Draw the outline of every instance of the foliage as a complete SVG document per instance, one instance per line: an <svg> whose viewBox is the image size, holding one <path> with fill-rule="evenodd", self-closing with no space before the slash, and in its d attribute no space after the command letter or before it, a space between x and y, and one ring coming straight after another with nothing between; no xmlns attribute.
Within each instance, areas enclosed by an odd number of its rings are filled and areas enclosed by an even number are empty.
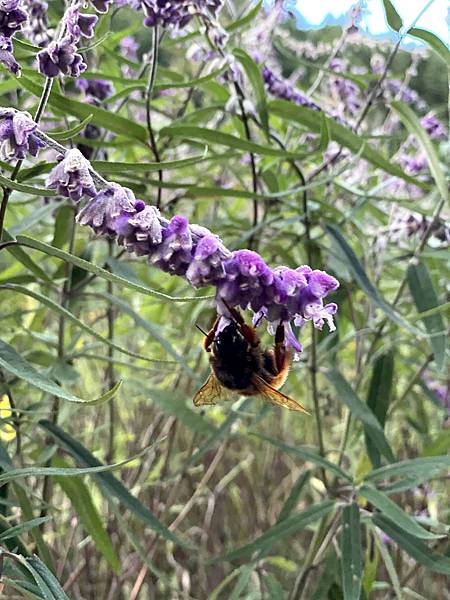
<svg viewBox="0 0 450 600"><path fill-rule="evenodd" d="M450 572L448 486L449 451L448 312L448 190L449 172L447 48L435 35L414 27L408 33L390 0L381 0L395 37L392 43L367 40L358 30L359 10L353 10L345 27L301 33L279 0L267 8L256 2L205 0L181 2L93 0L87 9L76 3L3 0L1 25L0 140L2 201L0 215L0 537L2 597L55 599L74 598L317 599L438 598ZM298 354L283 391L309 409L312 417L273 406L253 396L198 410L191 399L210 371L199 328L209 331L224 298L269 322L258 326L264 345L273 343L274 326L280 323ZM146 229L137 223L143 210L153 219ZM262 273L259 280L243 273L246 264ZM287 295L273 299L276 282ZM240 288L230 276L239 266ZM413 37L421 46L404 45Z"/></svg>

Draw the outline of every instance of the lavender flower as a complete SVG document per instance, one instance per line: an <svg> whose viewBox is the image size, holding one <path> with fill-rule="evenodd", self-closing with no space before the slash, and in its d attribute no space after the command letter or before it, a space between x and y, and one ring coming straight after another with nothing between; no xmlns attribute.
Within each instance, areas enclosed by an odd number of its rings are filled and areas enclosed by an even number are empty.
<svg viewBox="0 0 450 600"><path fill-rule="evenodd" d="M13 46L10 38L0 35L0 63L4 65L7 69L9 71L17 75L20 73L20 66L13 55Z"/></svg>
<svg viewBox="0 0 450 600"><path fill-rule="evenodd" d="M421 124L427 133L432 139L439 140L443 140L447 139L447 135L445 130L442 124L435 115L430 114L426 116L421 119Z"/></svg>
<svg viewBox="0 0 450 600"><path fill-rule="evenodd" d="M0 156L2 160L23 159L29 154L33 156L37 156L39 149L45 147L45 143L33 133L37 130L37 125L28 113L17 111L11 108L0 108Z"/></svg>
<svg viewBox="0 0 450 600"><path fill-rule="evenodd" d="M334 330L333 316L338 309L335 303L324 305L323 299L339 286L338 280L326 273L304 266L294 269L279 267L272 270L258 253L245 249L231 252L225 247L219 238L203 227L189 223L184 216L176 215L169 221L163 218L155 207L146 205L143 201L135 199L131 191L116 184L110 184L108 188L98 193L78 214L77 220L80 225L88 225L98 234L116 237L119 244L139 256L147 256L150 264L173 275L184 276L193 287L216 286L216 305L225 325L229 314L228 306L238 306L244 309L251 308L255 314L254 321L258 324L263 318L268 321L270 331L274 332L278 325L284 325L286 344L301 352L301 347L291 328L291 321L301 328L306 321L311 321L315 327L321 329L326 322L330 330Z"/></svg>
<svg viewBox="0 0 450 600"><path fill-rule="evenodd" d="M73 6L69 7L65 14L64 21L66 28L66 32L75 40L79 40L81 36L88 38L92 38L94 34L94 28L98 18L96 15L84 14L80 13L80 4L74 4Z"/></svg>
<svg viewBox="0 0 450 600"><path fill-rule="evenodd" d="M109 7L113 2L113 0L90 0L95 10L99 13L104 14L108 12Z"/></svg>
<svg viewBox="0 0 450 600"><path fill-rule="evenodd" d="M46 183L47 187L51 189L56 189L59 195L70 198L75 201L79 201L83 195L95 196L96 192L93 180L89 171L90 165L78 149L71 149L66 152L65 156L61 157L58 165L52 169L47 178Z"/></svg>
<svg viewBox="0 0 450 600"><path fill-rule="evenodd" d="M50 42L49 27L47 16L48 4L43 0L24 0L24 6L28 15L28 20L22 30L24 35L36 46L45 46Z"/></svg>
<svg viewBox="0 0 450 600"><path fill-rule="evenodd" d="M321 110L319 106L306 96L296 89L287 81L277 77L269 67L265 66L262 69L262 76L268 90L275 97L291 101L299 105L307 107L317 111Z"/></svg>
<svg viewBox="0 0 450 600"><path fill-rule="evenodd" d="M59 41L52 41L47 48L38 53L39 71L44 75L48 77L57 77L60 73L74 77L78 77L82 72L86 70L87 66L84 62L82 56L77 51L76 43L71 35L67 35Z"/></svg>
<svg viewBox="0 0 450 600"><path fill-rule="evenodd" d="M19 6L20 0L0 0L0 35L8 38L12 37L15 32L20 30L22 25L27 19L27 15Z"/></svg>
<svg viewBox="0 0 450 600"><path fill-rule="evenodd" d="M209 19L210 17L215 15L222 6L222 0L141 0L141 4L145 15L144 24L149 27L159 25L165 28L171 27L177 29L181 29L188 24L194 15L198 14Z"/></svg>
<svg viewBox="0 0 450 600"><path fill-rule="evenodd" d="M86 95L99 100L103 101L114 93L114 87L109 81L105 80L91 80L80 78L75 82L75 86L78 90L83 91Z"/></svg>

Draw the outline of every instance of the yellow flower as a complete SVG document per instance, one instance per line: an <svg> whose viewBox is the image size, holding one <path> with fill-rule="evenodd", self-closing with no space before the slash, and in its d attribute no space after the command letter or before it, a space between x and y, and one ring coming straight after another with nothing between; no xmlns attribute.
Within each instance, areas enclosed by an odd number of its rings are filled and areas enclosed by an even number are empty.
<svg viewBox="0 0 450 600"><path fill-rule="evenodd" d="M16 432L13 426L9 423L0 420L0 440L7 442L14 440L16 437ZM7 419L12 416L12 412L10 403L9 398L7 394L0 395L0 419Z"/></svg>

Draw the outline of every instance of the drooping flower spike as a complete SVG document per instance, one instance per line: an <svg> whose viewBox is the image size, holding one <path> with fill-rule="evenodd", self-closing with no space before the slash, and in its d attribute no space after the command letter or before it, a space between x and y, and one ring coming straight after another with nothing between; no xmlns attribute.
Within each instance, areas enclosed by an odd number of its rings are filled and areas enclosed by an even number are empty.
<svg viewBox="0 0 450 600"><path fill-rule="evenodd" d="M18 111L12 108L0 108L0 159L7 161L17 159L24 159L29 154L34 157L37 156L39 149L45 147L45 143L33 133L37 130L37 125L32 119L29 113Z"/></svg>

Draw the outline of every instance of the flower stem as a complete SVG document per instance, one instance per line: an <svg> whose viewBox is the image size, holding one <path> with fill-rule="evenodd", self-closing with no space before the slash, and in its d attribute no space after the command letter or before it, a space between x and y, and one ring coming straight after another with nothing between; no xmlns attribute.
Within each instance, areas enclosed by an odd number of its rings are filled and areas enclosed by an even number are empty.
<svg viewBox="0 0 450 600"><path fill-rule="evenodd" d="M147 85L145 92L146 118L150 145L156 162L160 163L161 161L159 151L157 146L152 124L151 115L151 102L153 89L156 77L159 47L159 32L157 24L153 30L153 38L151 64ZM156 207L160 208L161 204L162 186L158 186ZM160 184L163 182L163 172L160 168L158 171L158 179Z"/></svg>

